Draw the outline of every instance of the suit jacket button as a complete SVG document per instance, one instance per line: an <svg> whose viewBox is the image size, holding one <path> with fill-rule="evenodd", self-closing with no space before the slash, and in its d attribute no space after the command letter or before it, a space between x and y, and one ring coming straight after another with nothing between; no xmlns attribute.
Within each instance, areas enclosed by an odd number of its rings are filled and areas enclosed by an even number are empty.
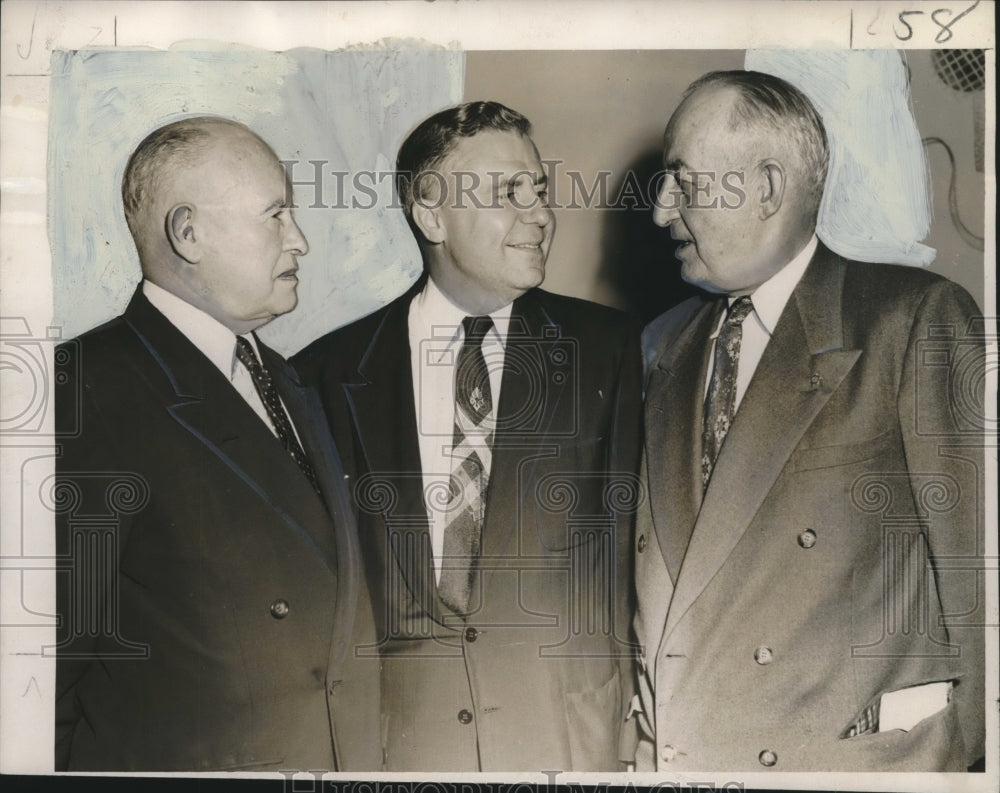
<svg viewBox="0 0 1000 793"><path fill-rule="evenodd" d="M672 745L666 744L661 748L660 753L661 760L665 762L671 762L676 756L676 749Z"/></svg>
<svg viewBox="0 0 1000 793"><path fill-rule="evenodd" d="M754 652L754 660L760 665L769 665L773 660L773 651L768 646L758 646Z"/></svg>
<svg viewBox="0 0 1000 793"><path fill-rule="evenodd" d="M810 549L817 543L817 534L811 529L807 529L798 535L797 539L798 545L804 549Z"/></svg>
<svg viewBox="0 0 1000 793"><path fill-rule="evenodd" d="M276 619L284 619L288 614L290 610L288 602L283 599L277 599L270 604L270 614Z"/></svg>
<svg viewBox="0 0 1000 793"><path fill-rule="evenodd" d="M461 709L458 714L458 721L462 724L466 725L472 722L473 718L472 713L466 709Z"/></svg>
<svg viewBox="0 0 1000 793"><path fill-rule="evenodd" d="M646 537L644 534L639 536L637 543L637 547L638 553L643 553L646 547L647 543Z"/></svg>
<svg viewBox="0 0 1000 793"><path fill-rule="evenodd" d="M465 640L470 643L475 642L478 637L478 631L473 627L467 627L464 633Z"/></svg>
<svg viewBox="0 0 1000 793"><path fill-rule="evenodd" d="M770 750L762 750L758 757L760 764L766 767L771 767L776 765L778 758L776 753Z"/></svg>

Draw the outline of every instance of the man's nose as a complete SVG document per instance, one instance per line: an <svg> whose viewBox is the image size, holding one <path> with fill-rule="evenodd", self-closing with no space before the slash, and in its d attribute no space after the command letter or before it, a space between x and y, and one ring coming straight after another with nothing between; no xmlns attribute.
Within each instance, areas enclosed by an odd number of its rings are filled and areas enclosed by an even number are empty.
<svg viewBox="0 0 1000 793"><path fill-rule="evenodd" d="M659 189L653 212L653 222L660 227L667 227L670 223L679 218L679 210L681 205L682 195L673 173L666 173Z"/></svg>
<svg viewBox="0 0 1000 793"><path fill-rule="evenodd" d="M520 219L526 223L536 224L543 227L550 224L554 221L554 216L552 210L539 196L534 201L520 212Z"/></svg>
<svg viewBox="0 0 1000 793"><path fill-rule="evenodd" d="M286 226L286 230L284 242L284 249L288 252L292 253L298 256L303 256L307 254L309 250L309 245L301 230L295 220L290 215Z"/></svg>

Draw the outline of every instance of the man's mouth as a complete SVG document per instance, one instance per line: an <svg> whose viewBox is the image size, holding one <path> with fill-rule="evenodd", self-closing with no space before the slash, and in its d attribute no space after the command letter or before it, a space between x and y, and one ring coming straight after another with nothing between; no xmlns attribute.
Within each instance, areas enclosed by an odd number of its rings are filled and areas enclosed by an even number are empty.
<svg viewBox="0 0 1000 793"><path fill-rule="evenodd" d="M517 243L515 244L510 244L509 247L521 250L536 251L541 252L541 243Z"/></svg>
<svg viewBox="0 0 1000 793"><path fill-rule="evenodd" d="M680 233L675 233L673 229L671 229L671 237L677 244L676 251L679 252L689 247L693 244L693 240Z"/></svg>
<svg viewBox="0 0 1000 793"><path fill-rule="evenodd" d="M293 267L279 274L278 279L293 280L297 281L297 267Z"/></svg>

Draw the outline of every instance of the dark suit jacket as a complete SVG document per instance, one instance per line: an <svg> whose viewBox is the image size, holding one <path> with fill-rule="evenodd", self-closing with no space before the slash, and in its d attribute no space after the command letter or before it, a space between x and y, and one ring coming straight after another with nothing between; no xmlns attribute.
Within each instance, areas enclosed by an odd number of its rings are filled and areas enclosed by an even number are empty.
<svg viewBox="0 0 1000 793"><path fill-rule="evenodd" d="M437 598L424 503L408 336L408 310L424 280L379 311L319 340L292 360L318 382L339 445L351 450L361 534L380 638L372 652L383 659L383 743L389 770L617 770L619 732L623 720L622 685L629 686L630 510L636 480L640 363L637 334L622 313L589 303L533 289L514 302L507 345L484 527L483 555L475 584L480 604L465 622Z"/></svg>
<svg viewBox="0 0 1000 793"><path fill-rule="evenodd" d="M58 606L61 621L57 669L56 768L76 770L185 770L378 769L378 665L356 662L350 647L372 641L372 611L361 581L355 523L340 461L315 394L302 386L280 355L259 346L321 483L322 500L274 436L214 365L137 291L124 315L57 348L57 431L62 435L54 500L60 558Z"/></svg>
<svg viewBox="0 0 1000 793"><path fill-rule="evenodd" d="M712 302L694 298L653 322L644 336L648 369L645 452L653 499L637 519L637 635L645 650L639 669L647 739L640 748L638 767L668 770L961 770L983 753L983 515L982 328L974 301L959 286L932 274L910 268L847 261L820 246L783 312L735 417L702 500L699 468L704 389L715 313ZM883 693L932 681L955 681L951 704L910 729L846 737L846 732Z"/></svg>

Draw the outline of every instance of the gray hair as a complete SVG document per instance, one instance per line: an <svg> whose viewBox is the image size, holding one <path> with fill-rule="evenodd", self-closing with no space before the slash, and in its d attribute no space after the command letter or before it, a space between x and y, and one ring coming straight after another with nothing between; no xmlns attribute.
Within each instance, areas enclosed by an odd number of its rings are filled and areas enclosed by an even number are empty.
<svg viewBox="0 0 1000 793"><path fill-rule="evenodd" d="M704 87L716 86L731 87L738 91L739 98L734 105L730 125L749 124L759 128L771 129L799 161L798 166L807 182L808 196L815 203L810 209L817 210L821 200L829 163L828 139L821 117L806 95L786 80L769 74L755 71L736 70L710 72L692 83L685 91L682 100Z"/></svg>
<svg viewBox="0 0 1000 793"><path fill-rule="evenodd" d="M133 237L137 237L139 230L138 217L142 209L161 186L164 175L177 168L189 168L195 166L208 147L212 137L211 126L223 125L253 132L240 123L216 116L199 116L184 119L165 125L151 132L138 146L128 160L122 180L122 195L125 218Z"/></svg>

